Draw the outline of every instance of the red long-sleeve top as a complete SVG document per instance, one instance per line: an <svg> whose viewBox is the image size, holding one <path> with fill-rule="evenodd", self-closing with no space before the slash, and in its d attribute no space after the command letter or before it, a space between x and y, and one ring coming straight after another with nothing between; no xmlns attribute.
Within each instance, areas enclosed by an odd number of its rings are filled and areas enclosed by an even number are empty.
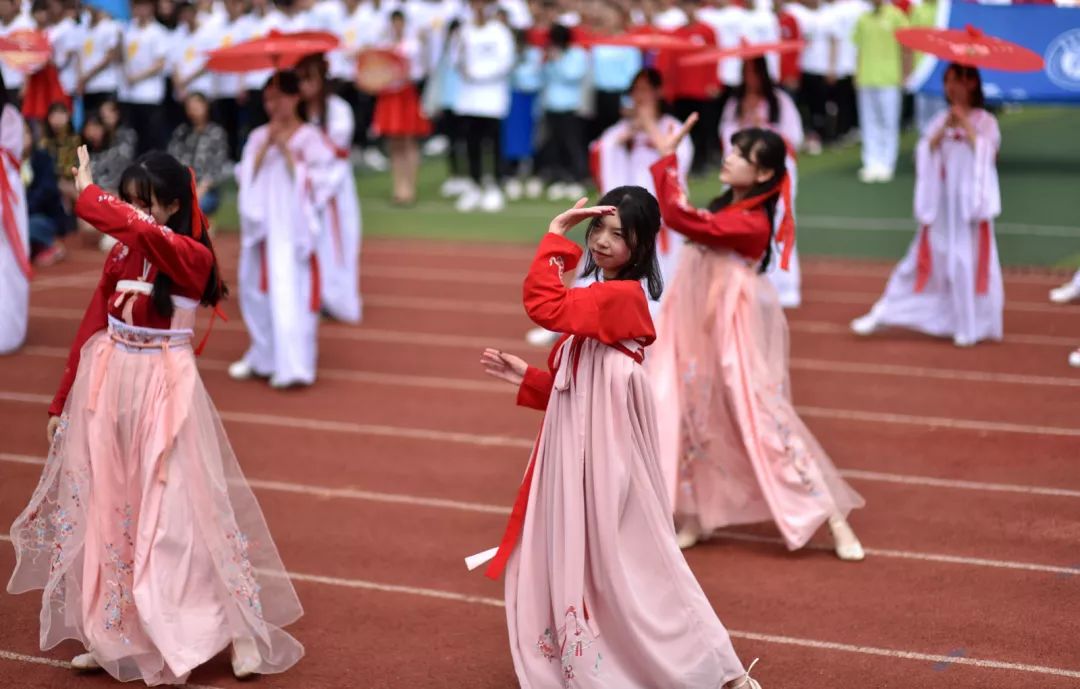
<svg viewBox="0 0 1080 689"><path fill-rule="evenodd" d="M594 283L585 288L567 288L562 280L563 273L575 268L583 253L576 243L560 235L547 233L541 242L524 283L523 299L527 314L537 324L546 329L565 334L550 352L547 371L530 366L519 389L517 404L541 410L546 409L554 381L555 357L563 341L571 335L592 338L610 346L618 346L625 340L637 340L646 346L655 341L655 331L644 290L639 282L630 280L614 280Z"/></svg>
<svg viewBox="0 0 1080 689"><path fill-rule="evenodd" d="M710 63L690 66L682 65L678 62L690 53L682 50L662 50L657 55L655 66L663 76L664 99L670 102L680 99L686 99L704 101L717 97L721 90L716 61ZM689 24L667 32L663 32L706 48L715 48L717 44L716 32L708 25L693 19Z"/></svg>
<svg viewBox="0 0 1080 689"><path fill-rule="evenodd" d="M119 241L107 256L101 278L92 296L74 340L60 384L49 410L50 415L61 414L78 369L82 347L90 337L107 326L109 315L123 319L124 306L117 306L112 297L120 280L139 280L152 283L160 269L173 280L172 294L198 300L202 297L214 263L212 251L192 238L174 233L169 229L156 223L151 217L92 184L80 194L75 207L76 215L104 233L112 236ZM170 319L157 313L149 294L132 294L131 325L165 329L170 328Z"/></svg>
<svg viewBox="0 0 1080 689"><path fill-rule="evenodd" d="M714 213L691 206L679 180L676 156L672 154L662 158L651 166L660 211L666 225L694 242L713 248L730 249L751 260L759 260L768 246L771 233L771 221L760 205L747 207L739 204L733 204Z"/></svg>

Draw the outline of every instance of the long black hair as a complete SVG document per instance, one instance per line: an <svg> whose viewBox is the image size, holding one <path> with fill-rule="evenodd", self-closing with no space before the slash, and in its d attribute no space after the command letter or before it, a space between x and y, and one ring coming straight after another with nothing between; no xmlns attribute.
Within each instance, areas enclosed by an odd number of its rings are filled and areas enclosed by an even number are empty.
<svg viewBox="0 0 1080 689"><path fill-rule="evenodd" d="M985 97L982 84L980 71L975 67L964 65L957 63L950 63L947 68L943 76L943 80L951 74L955 77L965 80L974 80L975 84L975 88L970 97L969 107L974 108L985 108Z"/></svg>
<svg viewBox="0 0 1080 689"><path fill-rule="evenodd" d="M757 76L763 96L768 104L768 121L774 123L780 122L780 107L774 83L768 69L765 57L760 56L743 62L743 75L749 69ZM736 103L736 115L741 119L744 114L743 107L746 94L746 80L744 76L738 86L733 90L732 95Z"/></svg>
<svg viewBox="0 0 1080 689"><path fill-rule="evenodd" d="M191 191L194 185L193 173L172 156L162 151L149 151L124 170L119 185L120 197L123 201L149 208L154 198L160 207L178 202L178 209L166 220L165 225L178 235L191 237L195 199ZM173 314L174 308L171 300L173 281L165 272L159 270L155 279L151 296L154 307L160 315L170 318ZM200 300L203 305L216 306L228 293L227 286L221 281L215 253L215 260ZM207 229L204 225L197 240L214 254L213 246Z"/></svg>
<svg viewBox="0 0 1080 689"><path fill-rule="evenodd" d="M298 63L294 69L298 76L302 73L313 73L318 76L321 85L318 99L321 104L321 119L318 127L323 131L327 131L329 122L328 103L330 92L328 77L328 62L322 53L307 55ZM303 119L307 120L309 115L306 104L301 103L301 112Z"/></svg>
<svg viewBox="0 0 1080 689"><path fill-rule="evenodd" d="M766 270L771 259L772 236L775 232L774 218L780 195L776 191L786 174L787 147L782 137L771 130L760 128L748 128L737 131L732 137L730 144L744 158L757 166L759 170L770 170L774 173L765 181L754 185L747 191L746 198L772 193L761 206L770 222L770 241L767 246L760 268L762 273ZM734 190L730 188L711 201L708 207L710 212L715 212L733 203Z"/></svg>
<svg viewBox="0 0 1080 689"><path fill-rule="evenodd" d="M646 281L649 296L654 300L659 300L664 287L656 254L656 237L660 230L661 220L659 205L655 197L641 186L620 186L609 191L600 198L596 205L616 207L626 241L630 249L630 257L615 278L621 280ZM594 261L590 252L586 252L586 261L583 276L599 276L600 268ZM601 225L603 217L596 217L590 223L586 232L586 242L593 231Z"/></svg>
<svg viewBox="0 0 1080 689"><path fill-rule="evenodd" d="M276 72L268 79L263 88L264 92L267 88L274 87L283 94L291 96L300 96L299 79L297 73L293 70L281 70ZM305 120L305 113L302 100L302 97L297 106L296 114L301 120Z"/></svg>

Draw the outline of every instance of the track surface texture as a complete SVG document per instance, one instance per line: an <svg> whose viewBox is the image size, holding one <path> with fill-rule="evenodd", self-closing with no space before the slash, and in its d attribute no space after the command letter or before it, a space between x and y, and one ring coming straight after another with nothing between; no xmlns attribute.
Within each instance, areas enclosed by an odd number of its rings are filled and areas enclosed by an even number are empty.
<svg viewBox="0 0 1080 689"><path fill-rule="evenodd" d="M1052 307L1045 292L1065 276L1048 272L1007 270L1006 342L959 350L947 342L899 332L859 340L847 332L847 322L867 309L885 285L888 264L807 259L804 265L805 306L790 313L793 393L805 420L868 504L851 519L869 554L864 563L842 563L831 554L826 533L802 552L786 552L771 525L730 530L686 555L745 662L762 657L755 674L767 689L959 689L1080 687L1076 622L1080 617L1080 372L1065 366L1067 351L1080 344L1080 306ZM481 374L478 353L488 343L541 363L547 353L523 344L529 324L520 304L520 286L532 248L375 239L365 244L362 275L366 314L359 328L327 323L320 330L320 380L310 389L274 392L264 382L232 382L224 371L247 344L235 301L227 303L230 322L217 324L200 368L307 611L292 630L307 647L306 658L289 673L259 678L252 686L294 688L499 689L517 687L506 638L501 584L465 570L462 557L497 543L540 422L539 413L514 407L514 390ZM40 272L34 284L28 343L20 353L0 359L0 522L9 525L34 490L45 452L45 412L81 313L99 274L102 254L82 249L61 265ZM70 642L46 653L37 649L39 595L0 596L0 688L112 687L107 675L73 676L64 663L81 650ZM192 674L194 687L237 687L224 654ZM219 240L219 254L229 273L236 269L236 236ZM6 580L14 558L8 543L0 543L0 571Z"/></svg>

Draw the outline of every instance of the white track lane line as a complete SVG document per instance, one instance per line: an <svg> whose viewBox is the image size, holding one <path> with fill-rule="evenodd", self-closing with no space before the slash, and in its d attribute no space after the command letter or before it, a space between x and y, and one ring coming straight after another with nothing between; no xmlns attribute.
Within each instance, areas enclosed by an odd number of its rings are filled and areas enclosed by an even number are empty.
<svg viewBox="0 0 1080 689"><path fill-rule="evenodd" d="M0 649L0 660L5 660L30 664L42 665L54 668L62 669L71 671L72 669L70 662L57 660L44 657L28 655ZM179 686L188 689L220 689L222 688L210 685L204 685L187 683Z"/></svg>
<svg viewBox="0 0 1080 689"><path fill-rule="evenodd" d="M1080 678L1080 671L1036 665L975 658L946 656L893 649L839 643L822 640L777 635L728 629L729 634L734 638L773 644L809 648L817 650L868 655L938 664L962 665L986 669L1002 670L1052 676ZM500 599L436 589L389 584L365 580L289 572L288 576L294 581L343 588L409 595L494 608L504 608L504 602ZM68 665L47 659L44 664L64 667ZM5 535L0 535L0 540L11 540Z"/></svg>
<svg viewBox="0 0 1080 689"><path fill-rule="evenodd" d="M531 448L534 440L529 438L371 424L258 413L219 411L221 419L232 422L384 437L395 437L485 446ZM941 417L935 417L806 406L795 406L796 411L803 417L810 418L947 429L985 433L1000 433L1068 437L1080 437L1080 428L1056 427ZM0 401L31 404L47 404L51 402L51 396L0 390Z"/></svg>
<svg viewBox="0 0 1080 689"><path fill-rule="evenodd" d="M413 506L506 516L510 513L510 508L496 505L399 494L341 488L336 488L258 479L247 479L250 486L263 490L313 496L321 498L331 498ZM1080 575L1080 568L1034 563L892 549L866 548L866 552L876 557L996 569L1045 573L1059 575ZM746 542L783 546L784 542L781 538L725 530L716 532L713 537ZM0 461L42 466L43 458L0 452ZM810 550L831 551L832 547L816 544L806 546Z"/></svg>
<svg viewBox="0 0 1080 689"><path fill-rule="evenodd" d="M912 377L985 383L1080 388L1080 378L1061 378L1046 376L1015 374L1001 374L985 372L910 366L871 364L799 358L793 358L790 362L792 370L819 371L850 374L894 376L908 378ZM320 378L366 383L506 394L513 391L506 384L466 378L430 376L421 376L346 369L320 368L318 374ZM66 358L69 352L64 348L35 345L29 345L18 351L21 355L57 358ZM198 359L199 367L216 371L225 370L231 362L204 357ZM416 338L402 338L396 341L404 345Z"/></svg>

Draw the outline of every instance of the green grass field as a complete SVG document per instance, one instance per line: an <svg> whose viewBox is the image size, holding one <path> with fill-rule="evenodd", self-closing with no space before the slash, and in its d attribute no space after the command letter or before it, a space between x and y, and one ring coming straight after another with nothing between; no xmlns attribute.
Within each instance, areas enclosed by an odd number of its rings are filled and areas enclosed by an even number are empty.
<svg viewBox="0 0 1080 689"><path fill-rule="evenodd" d="M1067 267L1080 266L1080 109L1052 108L1028 108L1001 115L1002 141L999 165L1004 211L997 224L999 250L1005 264ZM801 254L893 259L902 255L914 232L911 208L914 177L912 154L915 136L905 134L896 179L890 184L864 185L854 175L859 166L859 146L831 150L818 157L803 156L800 160L800 187L797 201L799 249ZM531 242L546 229L548 220L565 205L543 201L524 201L512 204L501 214L461 214L437 195L446 166L442 160L427 160L422 168L418 195L422 202L407 210L390 205L390 176L365 172L358 175L357 183L362 203L365 236L414 237L485 241ZM701 205L718 193L719 183L712 175L692 182L691 197ZM217 219L219 227L234 228L238 222L231 192Z"/></svg>

